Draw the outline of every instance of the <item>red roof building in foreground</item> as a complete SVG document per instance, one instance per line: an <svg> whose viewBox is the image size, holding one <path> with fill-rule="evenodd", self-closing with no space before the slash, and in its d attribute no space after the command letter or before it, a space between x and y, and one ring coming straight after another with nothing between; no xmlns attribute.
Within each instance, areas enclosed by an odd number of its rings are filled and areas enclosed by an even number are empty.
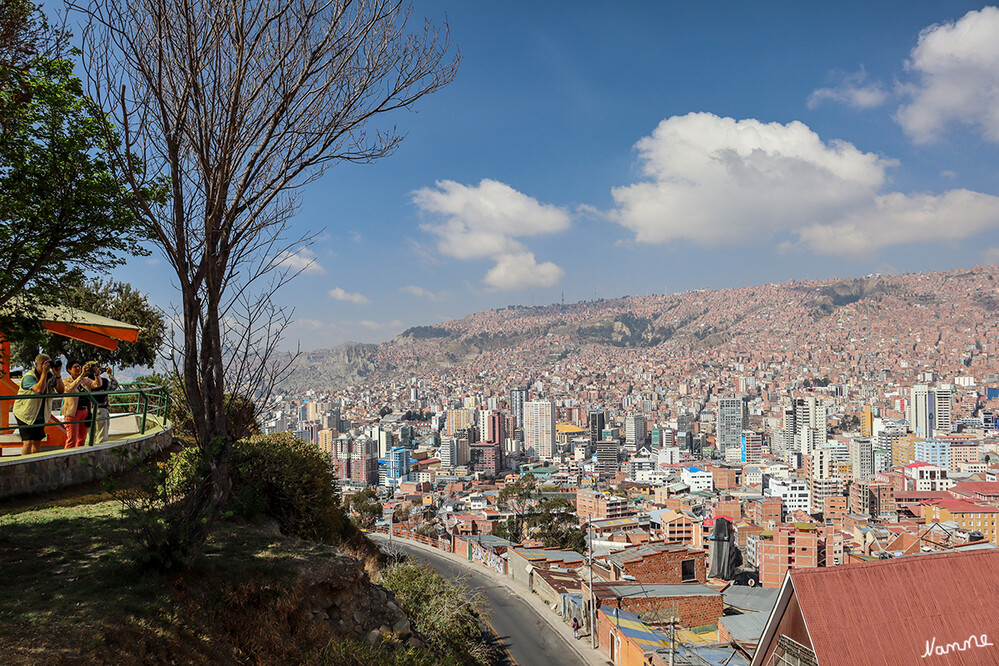
<svg viewBox="0 0 999 666"><path fill-rule="evenodd" d="M999 581L999 549L989 548L969 551L912 556L839 567L789 570L752 662L752 666L776 666L790 663L819 665L872 664L891 666L970 666L999 664Z"/></svg>

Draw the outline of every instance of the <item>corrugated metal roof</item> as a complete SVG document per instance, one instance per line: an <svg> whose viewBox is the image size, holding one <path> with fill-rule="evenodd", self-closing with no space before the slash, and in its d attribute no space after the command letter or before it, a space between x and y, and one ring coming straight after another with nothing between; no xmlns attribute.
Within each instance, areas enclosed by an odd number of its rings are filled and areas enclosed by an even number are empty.
<svg viewBox="0 0 999 666"><path fill-rule="evenodd" d="M752 612L737 615L725 616L719 619L719 624L723 626L736 641L743 642L758 642L764 631L768 617L768 613L762 612Z"/></svg>
<svg viewBox="0 0 999 666"><path fill-rule="evenodd" d="M731 585L723 591L723 600L725 604L746 611L758 611L769 612L774 606L779 595L779 588L766 588L758 586L751 587L746 585Z"/></svg>
<svg viewBox="0 0 999 666"><path fill-rule="evenodd" d="M820 664L951 665L996 665L999 660L999 549L914 556L832 568L793 569L789 572L792 585L806 623L814 651ZM979 647L983 634L991 645ZM934 654L922 659L928 649Z"/></svg>
<svg viewBox="0 0 999 666"><path fill-rule="evenodd" d="M594 594L600 598L604 598L611 594L616 598L628 598L632 597L651 598L692 596L718 596L720 592L704 585L696 583L684 584L654 584L626 581L616 582L594 582L593 587Z"/></svg>

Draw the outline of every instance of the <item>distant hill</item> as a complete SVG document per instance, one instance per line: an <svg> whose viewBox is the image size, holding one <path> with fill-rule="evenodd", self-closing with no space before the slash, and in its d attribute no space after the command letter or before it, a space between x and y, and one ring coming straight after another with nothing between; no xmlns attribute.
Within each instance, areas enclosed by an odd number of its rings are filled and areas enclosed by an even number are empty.
<svg viewBox="0 0 999 666"><path fill-rule="evenodd" d="M977 322L994 322L999 308L999 268L990 265L953 271L900 275L872 275L858 278L818 281L799 281L717 290L697 290L679 294L594 300L564 305L516 306L484 311L436 325L411 328L390 341L377 345L348 344L332 349L304 353L295 363L295 370L281 388L289 390L341 388L366 381L405 377L417 372L474 364L482 358L516 358L541 363L570 356L583 348L601 347L641 350L659 346L695 351L726 345L746 346L775 335L788 344L827 336L862 335L850 330L884 330L904 321L911 327L926 327L926 337L938 339L940 330L952 327L957 306L963 326L975 326Z"/></svg>

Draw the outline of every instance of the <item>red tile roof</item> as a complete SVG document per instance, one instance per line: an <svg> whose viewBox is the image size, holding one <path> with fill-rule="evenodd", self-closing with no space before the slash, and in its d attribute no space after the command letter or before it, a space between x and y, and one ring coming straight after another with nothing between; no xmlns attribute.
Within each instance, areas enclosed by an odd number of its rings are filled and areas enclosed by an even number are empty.
<svg viewBox="0 0 999 666"><path fill-rule="evenodd" d="M999 663L999 585L999 548L914 556L839 567L789 570L789 575L819 664L940 665L994 665ZM971 635L980 638L984 633L992 646L977 647L973 644L966 650L922 658L928 647L947 646L956 642L963 647Z"/></svg>

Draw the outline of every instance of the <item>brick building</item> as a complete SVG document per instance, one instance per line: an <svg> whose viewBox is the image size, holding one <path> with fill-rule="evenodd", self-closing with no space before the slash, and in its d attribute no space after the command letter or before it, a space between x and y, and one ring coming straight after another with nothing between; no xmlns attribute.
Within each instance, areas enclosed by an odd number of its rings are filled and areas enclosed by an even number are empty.
<svg viewBox="0 0 999 666"><path fill-rule="evenodd" d="M593 582L593 595L599 608L611 607L634 613L651 626L666 626L672 618L681 626L690 628L716 624L724 611L722 593L702 584L688 584L674 585L639 583L632 581L615 582ZM589 595L588 581L582 580L582 593L585 597Z"/></svg>
<svg viewBox="0 0 999 666"><path fill-rule="evenodd" d="M818 566L819 546L818 533L814 526L785 526L774 530L770 538L764 537L759 546L759 559L758 566L760 583L765 587L780 587L788 570L796 568L810 568Z"/></svg>
<svg viewBox="0 0 999 666"><path fill-rule="evenodd" d="M630 503L628 499L600 491L588 489L578 491L576 497L576 513L581 519L598 520L624 518L636 514L637 510Z"/></svg>
<svg viewBox="0 0 999 666"><path fill-rule="evenodd" d="M681 544L669 544L661 542L650 542L628 547L620 551L609 553L606 558L611 577L615 581L623 580L625 576L632 576L636 581L644 583L677 584L688 582L706 582L707 566L707 553L703 550L691 548Z"/></svg>

